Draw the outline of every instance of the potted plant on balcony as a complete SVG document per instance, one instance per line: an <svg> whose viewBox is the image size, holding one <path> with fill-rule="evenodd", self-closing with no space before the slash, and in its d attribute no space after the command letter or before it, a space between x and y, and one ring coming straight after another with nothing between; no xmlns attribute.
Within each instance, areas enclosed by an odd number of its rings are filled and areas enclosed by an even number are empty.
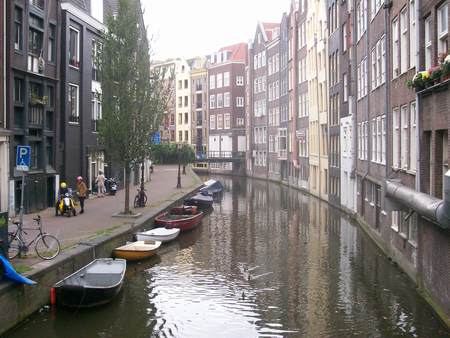
<svg viewBox="0 0 450 338"><path fill-rule="evenodd" d="M408 80L406 85L410 88L414 88L416 91L420 91L432 85L432 81L433 82L430 78L430 73L427 69L427 71L421 71L417 73L416 74L413 78L412 80Z"/></svg>
<svg viewBox="0 0 450 338"><path fill-rule="evenodd" d="M441 69L442 67L442 81L446 81L446 80L450 79L450 54L446 54L442 56Z"/></svg>

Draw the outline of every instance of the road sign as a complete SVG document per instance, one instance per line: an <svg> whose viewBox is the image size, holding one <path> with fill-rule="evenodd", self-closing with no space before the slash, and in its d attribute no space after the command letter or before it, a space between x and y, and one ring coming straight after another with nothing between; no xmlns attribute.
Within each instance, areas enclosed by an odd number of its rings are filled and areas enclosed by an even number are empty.
<svg viewBox="0 0 450 338"><path fill-rule="evenodd" d="M159 131L153 134L152 144L159 145L161 142L161 136Z"/></svg>
<svg viewBox="0 0 450 338"><path fill-rule="evenodd" d="M19 171L28 171L30 167L31 153L31 147L29 146L25 146L19 145L18 147L17 145L16 164L16 169Z"/></svg>

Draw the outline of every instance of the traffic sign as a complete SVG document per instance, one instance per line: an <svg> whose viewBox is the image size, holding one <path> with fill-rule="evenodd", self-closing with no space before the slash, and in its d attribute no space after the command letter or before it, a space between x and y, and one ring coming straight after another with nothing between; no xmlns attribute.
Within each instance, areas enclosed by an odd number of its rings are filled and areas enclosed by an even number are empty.
<svg viewBox="0 0 450 338"><path fill-rule="evenodd" d="M16 169L19 171L28 171L30 167L31 153L31 148L32 147L28 146L19 145L18 147L17 145L16 162Z"/></svg>

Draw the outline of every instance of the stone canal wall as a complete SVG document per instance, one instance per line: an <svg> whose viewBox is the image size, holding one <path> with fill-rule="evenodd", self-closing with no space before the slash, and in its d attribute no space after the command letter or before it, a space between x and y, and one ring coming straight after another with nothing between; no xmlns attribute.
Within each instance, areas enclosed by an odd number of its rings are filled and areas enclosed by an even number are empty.
<svg viewBox="0 0 450 338"><path fill-rule="evenodd" d="M413 256L413 264L410 258L406 256L404 251L398 249L398 243L394 243L388 236L383 236L383 233L391 230L389 225L380 225L381 230L375 229L371 226L357 213L331 201L321 199L325 202L339 209L348 215L360 225L360 226L386 255L390 259L398 265L402 271L406 273L417 286L418 291L432 307L444 323L450 328L450 275L449 271L450 263L450 231L441 229L435 224L427 220L422 217L418 217L418 240L416 252ZM248 173L247 177L264 180L285 185L320 199L320 197L312 194L309 190L300 187L289 181L283 181L269 176L269 177Z"/></svg>
<svg viewBox="0 0 450 338"><path fill-rule="evenodd" d="M59 256L52 260L41 262L35 265L32 273L28 274L27 277L37 282L37 285L33 287L7 282L0 283L0 302L1 306L0 317L0 335L13 327L44 306L50 303L50 288L58 281L76 271L96 258L110 257L114 248L124 244L127 241L132 240L134 233L141 230L151 228L155 217L163 211L169 209L183 201L186 197L192 194L200 188L202 184L198 183L194 187L180 197L179 195L173 199L168 199L160 204L158 210L143 215L135 221L115 229L110 233L104 235L92 240L84 242L71 249L64 250Z"/></svg>

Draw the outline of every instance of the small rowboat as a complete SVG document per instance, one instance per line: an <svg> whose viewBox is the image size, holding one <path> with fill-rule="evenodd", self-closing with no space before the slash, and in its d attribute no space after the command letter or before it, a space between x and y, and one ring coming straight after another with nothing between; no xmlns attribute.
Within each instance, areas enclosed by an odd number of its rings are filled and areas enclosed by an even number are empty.
<svg viewBox="0 0 450 338"><path fill-rule="evenodd" d="M216 180L212 180L212 179L205 182L204 183L205 186L203 187L199 190L201 193L205 193L208 195L218 194L222 192L223 190L223 186L221 182Z"/></svg>
<svg viewBox="0 0 450 338"><path fill-rule="evenodd" d="M155 224L170 229L175 228L179 228L181 232L187 231L192 229L196 227L200 222L203 216L203 212L200 212L194 215L178 215L167 212L155 217Z"/></svg>
<svg viewBox="0 0 450 338"><path fill-rule="evenodd" d="M156 228L151 230L143 232L140 232L136 234L136 239L139 241L149 241L147 240L159 241L163 243L168 242L175 239L180 233L180 229L178 228L169 229L163 228Z"/></svg>
<svg viewBox="0 0 450 338"><path fill-rule="evenodd" d="M182 206L177 207L173 207L170 211L171 214L182 215L193 215L198 213L198 208L195 206L182 205Z"/></svg>
<svg viewBox="0 0 450 338"><path fill-rule="evenodd" d="M93 261L57 283L53 286L52 291L56 296L56 302L61 305L71 307L92 307L102 305L111 301L121 290L126 269L126 261L122 259L102 258Z"/></svg>
<svg viewBox="0 0 450 338"><path fill-rule="evenodd" d="M117 248L114 251L114 257L125 259L129 261L132 261L145 259L155 255L157 250L161 245L160 241L149 240L147 241L141 241L133 242Z"/></svg>

